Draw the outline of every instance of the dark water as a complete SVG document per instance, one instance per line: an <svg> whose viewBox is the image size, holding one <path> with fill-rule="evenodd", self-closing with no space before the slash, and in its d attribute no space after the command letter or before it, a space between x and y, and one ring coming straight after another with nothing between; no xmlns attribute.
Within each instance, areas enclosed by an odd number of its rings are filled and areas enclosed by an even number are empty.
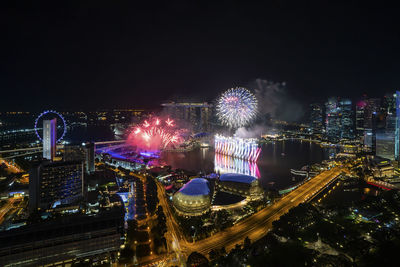
<svg viewBox="0 0 400 267"><path fill-rule="evenodd" d="M291 186L304 179L303 177L290 175L290 168L299 169L304 166L309 164L318 163L325 159L328 159L330 154L334 152L322 147L315 143L296 140L287 140L263 145L260 157L256 165L250 165L246 162L225 157L215 155L212 148L194 150L189 152L181 153L172 152L163 154L163 158L167 164L175 168L179 168L197 172L201 171L208 173L221 170L234 172L235 169L250 175L257 176L263 188L283 189Z"/></svg>
<svg viewBox="0 0 400 267"><path fill-rule="evenodd" d="M113 140L115 139L115 135L111 127L109 126L100 126L92 125L87 127L83 126L76 126L68 128L64 139L70 142L74 143L78 143L94 141L106 141Z"/></svg>

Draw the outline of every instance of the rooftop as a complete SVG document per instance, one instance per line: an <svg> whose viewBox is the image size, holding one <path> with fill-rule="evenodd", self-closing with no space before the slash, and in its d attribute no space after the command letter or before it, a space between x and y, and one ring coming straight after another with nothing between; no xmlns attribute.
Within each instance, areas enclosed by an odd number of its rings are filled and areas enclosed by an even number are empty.
<svg viewBox="0 0 400 267"><path fill-rule="evenodd" d="M211 192L210 191L207 179L201 178L194 178L184 185L179 191L181 193L187 195L195 196L198 195L207 195Z"/></svg>
<svg viewBox="0 0 400 267"><path fill-rule="evenodd" d="M246 175L234 173L226 173L220 175L220 181L236 182L245 183L251 183L255 180L257 180L258 179L253 176Z"/></svg>

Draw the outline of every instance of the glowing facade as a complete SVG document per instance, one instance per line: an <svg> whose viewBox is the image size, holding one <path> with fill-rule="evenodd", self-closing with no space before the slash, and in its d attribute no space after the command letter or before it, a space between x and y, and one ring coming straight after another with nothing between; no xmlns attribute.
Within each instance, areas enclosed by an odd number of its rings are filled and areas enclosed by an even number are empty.
<svg viewBox="0 0 400 267"><path fill-rule="evenodd" d="M400 92L398 91L396 91L396 114L395 133L395 159L396 161L400 161Z"/></svg>
<svg viewBox="0 0 400 267"><path fill-rule="evenodd" d="M31 212L37 209L44 210L50 209L55 207L58 205L67 205L75 202L83 197L84 184L83 179L83 165L81 161L55 162L51 162L45 161L31 169L29 177L29 208Z"/></svg>
<svg viewBox="0 0 400 267"><path fill-rule="evenodd" d="M235 137L227 137L220 135L215 135L215 152L221 154L251 161L256 162L261 152L261 148L259 147L257 139L249 138L247 139Z"/></svg>
<svg viewBox="0 0 400 267"><path fill-rule="evenodd" d="M310 118L312 133L315 134L321 134L323 131L323 118L322 113L323 115L322 109L323 111L322 105L318 103L315 103L310 105L311 109L311 114Z"/></svg>
<svg viewBox="0 0 400 267"><path fill-rule="evenodd" d="M180 215L189 216L198 216L203 214L207 212L210 208L211 204L210 191L209 184L207 180L203 178L194 178L184 185L179 191L174 194L173 198L173 202L175 209Z"/></svg>
<svg viewBox="0 0 400 267"><path fill-rule="evenodd" d="M46 159L53 161L54 158L56 153L56 126L57 122L56 118L51 120L44 120L43 123L43 158Z"/></svg>
<svg viewBox="0 0 400 267"><path fill-rule="evenodd" d="M263 197L263 191L259 184L258 179L252 176L245 175L234 173L228 173L220 175L218 183L218 187L220 191L232 194L243 196L251 200L255 200L259 199Z"/></svg>

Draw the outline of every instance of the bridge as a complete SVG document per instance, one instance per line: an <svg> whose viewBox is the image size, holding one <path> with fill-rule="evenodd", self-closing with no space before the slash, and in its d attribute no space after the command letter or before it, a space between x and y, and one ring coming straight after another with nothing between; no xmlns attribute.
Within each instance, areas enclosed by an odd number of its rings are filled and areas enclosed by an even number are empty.
<svg viewBox="0 0 400 267"><path fill-rule="evenodd" d="M396 185L383 181L376 180L372 178L370 178L366 180L367 183L371 185L375 186L388 191L393 190L400 190L400 186Z"/></svg>
<svg viewBox="0 0 400 267"><path fill-rule="evenodd" d="M314 176L318 174L318 172L306 171L291 169L290 170L291 174L296 175L309 177L310 175Z"/></svg>

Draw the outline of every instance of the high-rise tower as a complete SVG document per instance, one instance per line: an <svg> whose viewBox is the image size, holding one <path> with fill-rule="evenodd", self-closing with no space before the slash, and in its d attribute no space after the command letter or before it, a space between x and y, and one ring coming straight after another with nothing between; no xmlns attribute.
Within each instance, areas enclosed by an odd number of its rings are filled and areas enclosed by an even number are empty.
<svg viewBox="0 0 400 267"><path fill-rule="evenodd" d="M352 101L348 99L342 99L339 103L340 110L341 114L340 119L341 117L341 138L344 139L351 139L354 137L353 122L353 116Z"/></svg>
<svg viewBox="0 0 400 267"><path fill-rule="evenodd" d="M54 119L48 120L44 120L43 123L43 158L53 161L56 153L56 127L57 121L54 117Z"/></svg>
<svg viewBox="0 0 400 267"><path fill-rule="evenodd" d="M321 134L323 131L323 115L322 117L323 112L322 105L318 103L315 103L310 105L311 111L310 118L310 122L313 135L314 134Z"/></svg>

